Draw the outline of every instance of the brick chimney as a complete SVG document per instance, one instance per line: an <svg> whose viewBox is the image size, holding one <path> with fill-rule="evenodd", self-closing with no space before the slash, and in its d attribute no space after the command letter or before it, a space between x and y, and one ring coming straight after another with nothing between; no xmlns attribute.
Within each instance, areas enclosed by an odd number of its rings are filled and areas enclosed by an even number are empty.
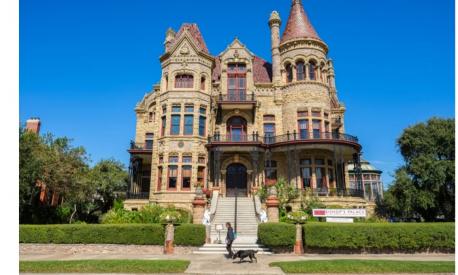
<svg viewBox="0 0 458 275"><path fill-rule="evenodd" d="M41 123L39 118L31 118L26 121L26 130L27 130L33 133L39 134Z"/></svg>

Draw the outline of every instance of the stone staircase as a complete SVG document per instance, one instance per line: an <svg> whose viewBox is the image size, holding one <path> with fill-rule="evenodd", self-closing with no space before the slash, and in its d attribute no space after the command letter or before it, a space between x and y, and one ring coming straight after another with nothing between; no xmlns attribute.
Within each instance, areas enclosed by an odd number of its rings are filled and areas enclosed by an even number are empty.
<svg viewBox="0 0 458 275"><path fill-rule="evenodd" d="M271 254L269 249L261 245L257 244L257 234L258 222L255 210L253 199L248 197L237 197L237 237L232 246L234 251L241 250L246 250L250 249L259 251L262 254ZM229 221L235 230L235 197L229 197L223 198L218 198L216 213L211 223L211 228L210 235L212 244L206 244L193 253L200 254L222 254L227 253L225 246L225 240L227 232L225 224ZM214 225L221 224L223 228L218 237L218 234ZM219 238L220 244L218 241Z"/></svg>

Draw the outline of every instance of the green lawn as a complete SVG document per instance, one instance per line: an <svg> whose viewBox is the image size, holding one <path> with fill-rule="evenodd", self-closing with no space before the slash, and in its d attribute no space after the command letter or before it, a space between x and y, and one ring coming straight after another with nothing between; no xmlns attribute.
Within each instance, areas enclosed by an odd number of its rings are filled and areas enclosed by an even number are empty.
<svg viewBox="0 0 458 275"><path fill-rule="evenodd" d="M181 273L185 271L190 262L185 260L73 260L71 261L20 261L20 272L45 273L71 273L75 272L82 273Z"/></svg>
<svg viewBox="0 0 458 275"><path fill-rule="evenodd" d="M453 273L455 270L455 265L454 261L404 261L382 260L311 260L307 261L274 262L269 265L273 266L277 266L287 273L446 273L444 272Z"/></svg>

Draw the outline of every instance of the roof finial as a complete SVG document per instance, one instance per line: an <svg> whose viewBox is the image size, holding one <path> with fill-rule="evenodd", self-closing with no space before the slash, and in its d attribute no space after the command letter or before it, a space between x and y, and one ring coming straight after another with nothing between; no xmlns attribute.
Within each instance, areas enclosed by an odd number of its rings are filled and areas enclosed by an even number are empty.
<svg viewBox="0 0 458 275"><path fill-rule="evenodd" d="M302 5L302 1L300 0L293 0L292 2L292 6L293 5L297 4Z"/></svg>

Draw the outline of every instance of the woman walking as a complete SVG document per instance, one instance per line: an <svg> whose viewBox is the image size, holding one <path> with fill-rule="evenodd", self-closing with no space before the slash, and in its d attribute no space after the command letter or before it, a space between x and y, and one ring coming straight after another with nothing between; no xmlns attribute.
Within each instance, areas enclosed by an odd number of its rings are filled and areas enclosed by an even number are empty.
<svg viewBox="0 0 458 275"><path fill-rule="evenodd" d="M228 223L227 221L226 226L227 230L226 243L226 248L229 254L229 258L232 258L233 254L232 248L232 244L235 238L234 236L234 232L232 227L229 221Z"/></svg>

